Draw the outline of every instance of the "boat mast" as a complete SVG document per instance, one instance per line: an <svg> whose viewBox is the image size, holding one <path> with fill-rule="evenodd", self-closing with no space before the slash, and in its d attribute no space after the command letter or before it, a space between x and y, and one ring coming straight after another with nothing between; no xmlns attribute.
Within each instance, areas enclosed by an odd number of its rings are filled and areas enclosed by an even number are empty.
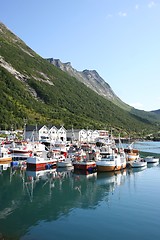
<svg viewBox="0 0 160 240"><path fill-rule="evenodd" d="M26 129L27 119L24 119L24 126L23 139L24 141L26 138Z"/></svg>

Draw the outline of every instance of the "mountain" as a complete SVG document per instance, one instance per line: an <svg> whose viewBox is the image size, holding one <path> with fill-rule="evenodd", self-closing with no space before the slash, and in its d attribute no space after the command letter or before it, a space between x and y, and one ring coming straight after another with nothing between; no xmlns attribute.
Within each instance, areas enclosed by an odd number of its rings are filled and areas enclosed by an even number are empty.
<svg viewBox="0 0 160 240"><path fill-rule="evenodd" d="M149 121L158 121L160 120L160 116L157 115L158 111L159 110L155 111L148 112L136 109L123 102L114 92L110 86L104 79L100 77L96 70L88 70L78 71L72 67L70 62L64 63L63 63L58 59L48 58L47 60L52 64L57 67L66 72L71 76L74 77L83 83L88 87L94 91L101 96L112 102L121 108L139 117L141 117L148 120Z"/></svg>
<svg viewBox="0 0 160 240"><path fill-rule="evenodd" d="M126 110L129 109L131 109L131 107L122 101L114 92L108 83L98 74L96 70L88 70L78 71L72 67L70 62L64 63L61 62L60 59L48 58L47 60L52 64L57 67L69 74L70 76L74 77L83 83L88 87L94 91L101 96L112 102L118 106Z"/></svg>
<svg viewBox="0 0 160 240"><path fill-rule="evenodd" d="M50 63L45 59L40 56L29 47L19 38L7 28L4 24L0 23L0 96L0 129L22 128L25 122L31 125L39 124L54 125L64 125L65 129L73 127L76 128L105 129L110 130L112 127L117 133L134 135L141 134L146 134L157 131L157 127L160 122L156 119L151 117L149 119L145 118L145 114L139 112L139 116L132 113L121 108L103 96L98 94L75 77L71 75ZM117 98L114 95L113 91L110 91L113 95L111 99ZM93 70L92 75L97 76L97 73Z"/></svg>

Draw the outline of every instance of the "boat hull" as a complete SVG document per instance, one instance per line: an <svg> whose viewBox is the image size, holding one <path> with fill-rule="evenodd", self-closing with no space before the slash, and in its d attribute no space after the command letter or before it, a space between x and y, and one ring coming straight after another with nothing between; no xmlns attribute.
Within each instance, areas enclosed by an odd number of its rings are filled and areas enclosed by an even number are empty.
<svg viewBox="0 0 160 240"><path fill-rule="evenodd" d="M148 163L159 163L159 158L151 157L153 156L149 156L145 158L145 161Z"/></svg>
<svg viewBox="0 0 160 240"><path fill-rule="evenodd" d="M139 154L133 153L131 154L127 154L126 159L128 161L133 161L139 158Z"/></svg>
<svg viewBox="0 0 160 240"><path fill-rule="evenodd" d="M63 168L68 167L72 167L73 166L72 162L58 162L57 165L57 167Z"/></svg>
<svg viewBox="0 0 160 240"><path fill-rule="evenodd" d="M135 161L130 164L132 168L140 168L147 167L147 162L143 161Z"/></svg>
<svg viewBox="0 0 160 240"><path fill-rule="evenodd" d="M73 162L74 169L77 170L81 170L85 171L96 170L96 163L94 161L88 162L82 162L84 161L80 162L76 161L78 162Z"/></svg>
<svg viewBox="0 0 160 240"><path fill-rule="evenodd" d="M124 150L126 156L126 160L129 161L133 161L139 158L139 151L136 149L124 149Z"/></svg>
<svg viewBox="0 0 160 240"><path fill-rule="evenodd" d="M31 158L27 158L27 169L36 171L43 170L56 167L57 163L57 160L53 159L46 159L38 157L29 157Z"/></svg>
<svg viewBox="0 0 160 240"><path fill-rule="evenodd" d="M118 165L97 165L97 171L100 172L108 172L121 170L125 168L126 168L126 163L123 163L123 164L116 166Z"/></svg>
<svg viewBox="0 0 160 240"><path fill-rule="evenodd" d="M12 161L12 157L0 157L0 163L12 162L10 161Z"/></svg>
<svg viewBox="0 0 160 240"><path fill-rule="evenodd" d="M10 154L13 156L15 155L20 156L30 157L32 155L32 151L31 150L17 149L9 149Z"/></svg>

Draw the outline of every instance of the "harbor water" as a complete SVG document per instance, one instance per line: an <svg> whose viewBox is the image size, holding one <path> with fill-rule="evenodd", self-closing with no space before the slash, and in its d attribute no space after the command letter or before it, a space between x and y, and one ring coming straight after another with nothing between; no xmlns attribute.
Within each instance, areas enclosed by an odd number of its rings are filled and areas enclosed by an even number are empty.
<svg viewBox="0 0 160 240"><path fill-rule="evenodd" d="M73 169L52 169L36 172L17 167L13 167L1 168L0 173L0 239L9 240L21 239L22 240L67 240L80 240L84 239L91 240L105 239L114 240L120 239L127 240L129 239L160 240L160 165L148 164L146 169L138 169L128 168L118 172L85 174L80 172L74 172ZM149 148L149 154L153 152L157 153L160 146L160 142ZM147 146L143 146L146 151Z"/></svg>

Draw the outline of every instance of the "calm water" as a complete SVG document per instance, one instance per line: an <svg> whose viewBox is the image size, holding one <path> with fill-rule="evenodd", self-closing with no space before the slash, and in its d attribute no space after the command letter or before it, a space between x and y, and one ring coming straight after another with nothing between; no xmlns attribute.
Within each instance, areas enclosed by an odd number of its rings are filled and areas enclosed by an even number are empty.
<svg viewBox="0 0 160 240"><path fill-rule="evenodd" d="M102 239L117 240L118 238L129 239L160 240L160 165L157 166L149 165L146 169L140 170L127 169L122 172L112 173L97 173L90 175L75 174L71 170L61 171L55 169L42 172L37 173L18 169L11 168L1 171L0 180L0 239L11 239L32 240L36 239L40 240L45 239L66 240L81 239L93 240Z"/></svg>
<svg viewBox="0 0 160 240"><path fill-rule="evenodd" d="M154 141L156 142L149 141L145 141L143 142L136 142L134 145L134 147L140 150L146 152L144 151L148 152L152 152L160 154L160 141L158 142Z"/></svg>
<svg viewBox="0 0 160 240"><path fill-rule="evenodd" d="M139 141L135 142L133 146L135 146L133 147L141 151L155 153L160 154L160 141L155 142L157 141L151 142L153 141L148 141L138 142ZM126 146L126 145L127 144L123 145Z"/></svg>

